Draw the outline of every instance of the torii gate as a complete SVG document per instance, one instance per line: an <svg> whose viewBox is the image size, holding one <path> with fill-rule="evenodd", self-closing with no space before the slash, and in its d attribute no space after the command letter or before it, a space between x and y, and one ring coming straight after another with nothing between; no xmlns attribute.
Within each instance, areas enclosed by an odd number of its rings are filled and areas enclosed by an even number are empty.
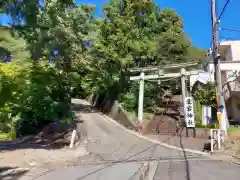
<svg viewBox="0 0 240 180"><path fill-rule="evenodd" d="M138 76L132 76L131 75L130 80L136 81L140 81L139 86L139 90L138 111L138 121L141 122L143 121L143 113L144 85L144 81L146 80L150 80L154 81L163 79L168 78L174 78L181 77L182 100L183 103L186 97L186 83L185 85L186 76L197 75L200 73L205 73L205 71L203 70L194 70L186 71L187 68L195 67L198 65L198 61L193 63L189 63L175 64L159 67L153 67L133 68L129 69L129 72L138 72L141 74ZM167 71L173 71L171 72L165 72ZM184 111L184 115L185 117L185 113ZM182 108L184 108L185 111L185 107ZM184 106L184 102L183 105Z"/></svg>

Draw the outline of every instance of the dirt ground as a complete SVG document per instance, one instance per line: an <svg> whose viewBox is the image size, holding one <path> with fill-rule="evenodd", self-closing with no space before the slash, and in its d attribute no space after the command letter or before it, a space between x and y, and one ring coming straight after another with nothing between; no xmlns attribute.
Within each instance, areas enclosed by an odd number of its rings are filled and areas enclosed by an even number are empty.
<svg viewBox="0 0 240 180"><path fill-rule="evenodd" d="M67 147L59 149L45 149L41 148L37 149L34 148L18 149L6 151L1 151L0 154L0 167L8 165L8 166L15 167L29 168L30 167L43 166L49 165L49 166L58 164L59 165L63 165L67 163L67 162L88 154L84 145L77 147L73 149L70 149Z"/></svg>
<svg viewBox="0 0 240 180"><path fill-rule="evenodd" d="M228 138L225 143L224 152L228 154L230 154L235 157L240 158L240 128L238 129L237 129L231 132L229 132L228 137Z"/></svg>
<svg viewBox="0 0 240 180"><path fill-rule="evenodd" d="M57 165L64 165L70 162L75 160L80 157L88 154L86 149L87 143L86 137L85 139L80 139L75 147L71 149L69 147L72 132L73 128L72 126L62 128L58 125L52 124L43 129L38 135L26 138L23 140L16 142L17 141L9 142L0 142L0 167L8 166L11 167L17 167L26 168L46 166Z"/></svg>

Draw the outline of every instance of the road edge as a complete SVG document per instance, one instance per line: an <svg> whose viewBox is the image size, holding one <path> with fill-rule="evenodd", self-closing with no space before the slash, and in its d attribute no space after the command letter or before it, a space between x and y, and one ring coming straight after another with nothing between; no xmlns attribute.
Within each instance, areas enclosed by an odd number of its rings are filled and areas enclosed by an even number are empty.
<svg viewBox="0 0 240 180"><path fill-rule="evenodd" d="M128 129L124 126L120 124L115 120L107 115L103 113L100 114L98 113L99 116L101 116L107 120L113 123L120 128L125 132L133 135L140 138L153 143L156 144L160 145L167 148L184 152L188 152L190 153L197 154L213 159L221 161L230 163L235 165L240 166L240 165L237 161L236 163L233 157L229 158L224 158L213 156L212 154L200 151L189 149L183 149L176 146L170 145L166 143L156 140L150 138L133 131ZM93 106L88 101L84 100L81 101L85 101L85 103L91 106ZM232 159L234 160L231 160Z"/></svg>
<svg viewBox="0 0 240 180"><path fill-rule="evenodd" d="M230 163L231 164L233 164L237 166L240 166L239 162L236 162L234 158L232 157L219 157L212 155L209 153L204 152L190 149L183 149L176 146L170 145L166 143L160 142L162 141L155 140L145 136L133 131L128 129L110 117L105 114L101 114L105 119L113 123L123 130L125 132L131 134L135 136L153 143L156 144L160 145L167 148L184 152L188 152L190 153L197 154L210 158L214 160L217 160Z"/></svg>
<svg viewBox="0 0 240 180"><path fill-rule="evenodd" d="M200 151L189 149L183 149L176 146L170 145L166 143L160 142L162 141L155 140L145 136L133 131L128 129L122 125L117 122L113 119L105 114L102 114L103 117L107 120L113 123L119 127L124 131L128 133L138 137L142 139L146 140L155 144L161 145L161 146L172 149L180 151L183 151L191 153L198 154L202 155L209 156L211 157L212 156L208 153Z"/></svg>

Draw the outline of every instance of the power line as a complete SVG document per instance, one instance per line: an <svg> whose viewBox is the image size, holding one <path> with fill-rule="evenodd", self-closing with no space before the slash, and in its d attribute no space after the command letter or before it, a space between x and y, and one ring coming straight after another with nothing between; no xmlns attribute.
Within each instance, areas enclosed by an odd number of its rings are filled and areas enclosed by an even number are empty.
<svg viewBox="0 0 240 180"><path fill-rule="evenodd" d="M218 22L220 20L224 12L230 1L231 0L227 0L227 1L224 6L221 12L219 17L218 18Z"/></svg>
<svg viewBox="0 0 240 180"><path fill-rule="evenodd" d="M222 41L229 40L234 40L232 41L240 40L232 37L221 36L220 39L222 39ZM221 41L220 40L220 42L221 42Z"/></svg>
<svg viewBox="0 0 240 180"><path fill-rule="evenodd" d="M228 28L218 28L218 30L221 30L235 32L239 32L240 34L240 30Z"/></svg>

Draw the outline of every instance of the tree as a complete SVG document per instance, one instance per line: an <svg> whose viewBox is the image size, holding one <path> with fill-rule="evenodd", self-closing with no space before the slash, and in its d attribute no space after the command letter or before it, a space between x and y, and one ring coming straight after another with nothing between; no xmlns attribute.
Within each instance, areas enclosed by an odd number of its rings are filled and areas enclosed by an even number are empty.
<svg viewBox="0 0 240 180"><path fill-rule="evenodd" d="M7 0L0 4L0 8L13 19L12 29L25 40L29 52L31 57L31 63L27 62L27 85L23 90L25 98L20 104L20 115L22 122L27 123L35 127L42 125L50 119L59 118L63 117L58 109L67 114L70 106L70 96L74 90L74 95L78 95L85 96L91 93L98 95L102 101L117 99L125 103L124 105L132 110L136 109L137 99L137 90L138 86L128 81L126 74L129 67L140 67L184 62L191 61L192 46L190 41L183 31L183 22L176 12L170 9L161 9L150 0L111 0L104 8L104 18L93 18L94 7L86 5L78 5L72 0L26 0L22 1L16 0ZM159 98L163 98L165 96L156 96L157 92L164 92L174 87L177 83L165 84L163 88L156 84L147 82L145 86L147 90L145 94L145 109L150 110Z"/></svg>
<svg viewBox="0 0 240 180"><path fill-rule="evenodd" d="M26 48L27 48L27 44L26 43L22 38L14 37L13 37L11 32L11 28L4 26L0 26L0 59L4 61L19 60L23 60L29 57L29 54Z"/></svg>
<svg viewBox="0 0 240 180"><path fill-rule="evenodd" d="M16 62L13 62L9 63L0 63L0 132L10 132L10 131L14 132L14 128L16 121L19 117L19 108L24 96L23 93L24 86L26 86L27 80L28 69L27 68L24 72L23 69L27 67L25 66L19 66Z"/></svg>
<svg viewBox="0 0 240 180"><path fill-rule="evenodd" d="M4 5L5 13L11 15L13 22L13 26L22 37L26 40L33 59L37 60L42 59L53 61L60 67L64 68L65 72L70 72L73 59L80 60L87 48L86 45L92 38L91 34L94 30L94 24L92 23L94 20L92 13L94 11L94 7L85 5L76 5L73 0L57 0L59 1L51 0L41 2L37 0L27 0L23 1L15 0L7 0ZM59 57L52 57L57 56Z"/></svg>
<svg viewBox="0 0 240 180"><path fill-rule="evenodd" d="M13 20L12 29L26 41L28 49L30 53L32 61L27 63L28 65L25 73L28 78L25 78L28 83L23 89L24 99L18 103L19 108L17 111L18 117L20 117L18 125L22 133L33 133L47 123L53 120L64 118L69 113L70 105L71 85L75 82L82 79L73 79L74 71L87 73L86 63L88 63L87 56L91 43L94 38L95 23L92 14L94 7L85 5L77 5L66 0L58 1L52 0L44 1L44 7L37 1L31 1L27 0L21 1L7 0L4 6L5 12L12 16ZM9 92L14 92L13 88L9 88ZM3 103L1 107L5 108L6 103ZM13 110L11 107L9 113L12 114ZM21 95L15 94L18 98ZM4 93L0 91L1 96ZM9 123L10 119L5 121ZM17 66L21 66L18 62ZM0 86L5 85L0 83ZM13 115L10 116L12 120ZM14 2L14 6L11 4Z"/></svg>
<svg viewBox="0 0 240 180"><path fill-rule="evenodd" d="M105 13L104 18L100 23L100 32L93 52L96 59L100 58L103 60L97 62L97 67L103 69L107 69L108 73L114 76L113 79L118 76L119 69L123 70L129 67L137 66L156 65L160 64L164 55L166 60L172 51L172 58L167 63L171 63L176 60L179 54L185 54L185 46L180 44L174 48L174 44L181 42L183 34L182 29L182 22L179 16L172 10L167 10L160 11L158 7L151 1L142 0L140 1L136 1L124 0L122 6L119 1L112 1L106 6L103 8ZM164 48L162 52L160 44L164 41L165 43L163 46L167 48L167 52ZM167 46L166 41L170 36L173 39ZM178 54L175 57L173 53ZM176 36L172 36L175 32Z"/></svg>
<svg viewBox="0 0 240 180"><path fill-rule="evenodd" d="M192 91L192 96L193 96L195 100L199 101L201 105L209 105L213 107L216 107L216 96L215 85L213 83L209 83L205 85L203 85L195 84Z"/></svg>

